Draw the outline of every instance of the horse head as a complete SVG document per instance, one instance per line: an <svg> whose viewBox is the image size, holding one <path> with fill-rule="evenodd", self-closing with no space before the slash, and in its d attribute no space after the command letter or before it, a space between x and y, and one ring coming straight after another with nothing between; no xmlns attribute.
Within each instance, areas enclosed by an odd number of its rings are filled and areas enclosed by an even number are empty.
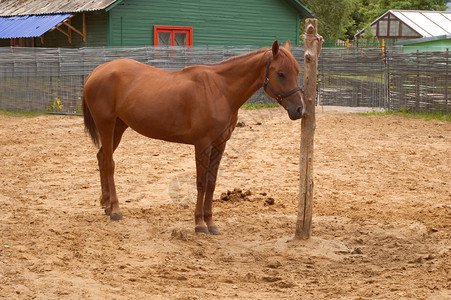
<svg viewBox="0 0 451 300"><path fill-rule="evenodd" d="M291 52L291 46L289 41L286 42L284 46L280 47L277 40L272 45L271 54L268 59L266 70L266 76L264 84L264 88L268 95L278 101L280 105L284 107L287 111L291 120L301 119L305 112L305 108L302 90L298 83L298 76L301 69L298 63Z"/></svg>

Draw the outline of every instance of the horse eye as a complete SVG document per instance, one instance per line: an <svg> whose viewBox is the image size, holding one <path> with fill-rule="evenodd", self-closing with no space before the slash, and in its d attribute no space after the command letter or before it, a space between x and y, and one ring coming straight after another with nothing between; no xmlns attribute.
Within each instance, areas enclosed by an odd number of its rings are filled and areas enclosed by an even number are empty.
<svg viewBox="0 0 451 300"><path fill-rule="evenodd" d="M284 79L286 77L284 72L278 72L277 74L280 79Z"/></svg>

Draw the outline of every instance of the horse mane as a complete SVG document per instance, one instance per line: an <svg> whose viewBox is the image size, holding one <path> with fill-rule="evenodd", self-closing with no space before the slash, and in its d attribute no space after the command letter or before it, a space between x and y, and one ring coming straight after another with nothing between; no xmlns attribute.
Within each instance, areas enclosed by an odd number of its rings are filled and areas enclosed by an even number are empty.
<svg viewBox="0 0 451 300"><path fill-rule="evenodd" d="M192 67L201 66L217 66L232 62L251 56L265 52L270 51L271 51L271 47L266 47L246 53L239 55L233 56L225 60L217 62L209 63L204 63L202 64L189 66L184 68L185 69L191 69ZM282 47L280 47L278 52L283 52L285 57L293 64L294 64L298 72L302 70L299 64L293 55L290 51Z"/></svg>
<svg viewBox="0 0 451 300"><path fill-rule="evenodd" d="M208 63L203 65L205 65L212 66L224 64L230 62L250 56L261 53L272 50L270 49L272 48L266 47L260 49L243 54L231 57L225 60L215 63ZM294 64L298 72L302 69L292 53L288 50L282 47L280 47L278 52L282 51L285 55L284 56L288 58L291 62L293 64Z"/></svg>
<svg viewBox="0 0 451 300"><path fill-rule="evenodd" d="M232 62L236 60L244 58L270 50L270 48L266 47L264 48L263 48L246 53L239 55L233 56L225 60L218 62L201 64L201 65L214 66L224 64L230 62Z"/></svg>

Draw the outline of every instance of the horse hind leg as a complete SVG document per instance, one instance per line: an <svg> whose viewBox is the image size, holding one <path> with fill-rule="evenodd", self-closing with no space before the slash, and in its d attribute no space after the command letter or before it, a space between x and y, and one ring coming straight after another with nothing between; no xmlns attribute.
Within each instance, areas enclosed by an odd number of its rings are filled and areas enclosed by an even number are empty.
<svg viewBox="0 0 451 300"><path fill-rule="evenodd" d="M106 214L110 216L111 212L109 206L109 190L108 183L106 179L105 167L104 162L103 147L101 147L98 152L97 155L98 164L100 176L101 188L100 204L103 209L104 209Z"/></svg>
<svg viewBox="0 0 451 300"><path fill-rule="evenodd" d="M110 191L111 191L109 183L110 181L108 177L107 166L107 162L105 159L105 150L103 145L105 145L102 139L102 146L97 154L99 168L102 193L100 199L100 203L105 212L105 214L110 215L111 219L119 219L123 216L120 214L115 216L111 214L112 209L112 205L110 199ZM114 175L115 164L112 158L112 154L117 148L125 131L129 127L121 119L117 118L115 124L113 135L113 144L110 162L112 164L113 174ZM114 191L115 194L115 188Z"/></svg>

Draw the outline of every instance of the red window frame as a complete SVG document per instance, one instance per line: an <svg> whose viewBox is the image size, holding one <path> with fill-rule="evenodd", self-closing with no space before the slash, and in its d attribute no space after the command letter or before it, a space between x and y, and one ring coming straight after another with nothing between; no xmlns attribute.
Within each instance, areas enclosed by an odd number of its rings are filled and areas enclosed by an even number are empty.
<svg viewBox="0 0 451 300"><path fill-rule="evenodd" d="M186 33L187 35L187 46L192 48L193 44L193 28L191 27L179 26L169 26L155 25L154 28L154 45L159 47L158 43L159 39L158 38L158 33L164 32L171 33L171 45L175 47L174 42L175 33Z"/></svg>

